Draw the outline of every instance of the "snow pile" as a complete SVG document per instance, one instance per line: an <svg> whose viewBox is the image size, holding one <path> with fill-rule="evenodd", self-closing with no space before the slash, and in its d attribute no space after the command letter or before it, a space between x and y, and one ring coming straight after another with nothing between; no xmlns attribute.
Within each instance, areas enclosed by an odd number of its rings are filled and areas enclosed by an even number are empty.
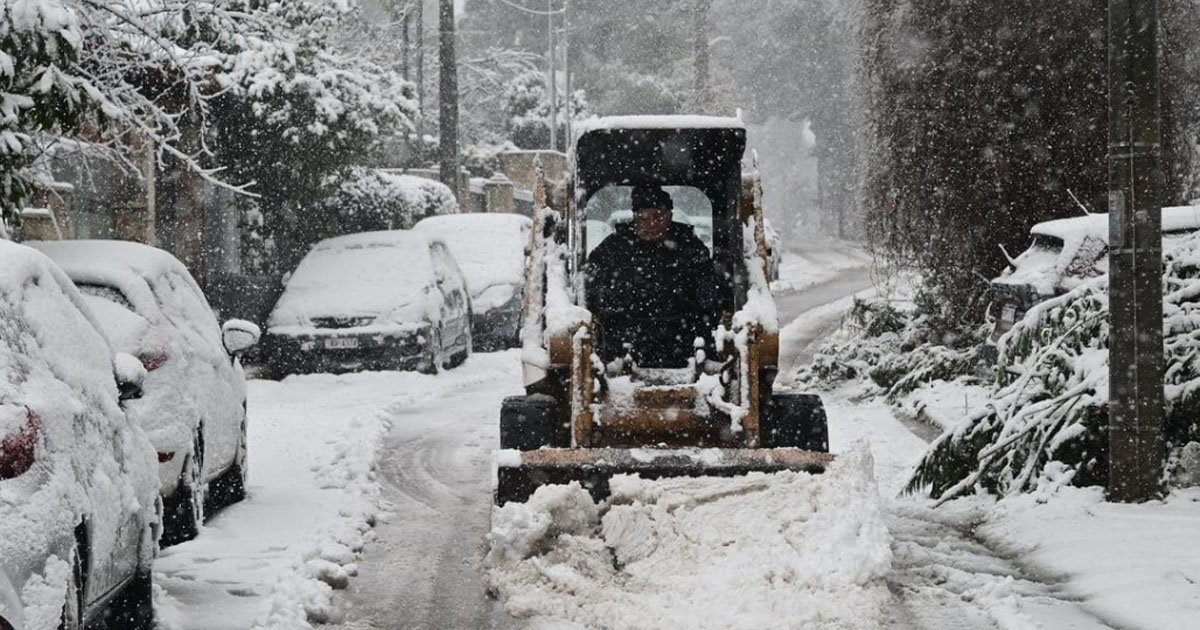
<svg viewBox="0 0 1200 630"><path fill-rule="evenodd" d="M380 486L376 480L374 470L383 438L388 428L387 414L381 412L363 419L350 421L348 430L340 432L326 445L332 453L328 460L312 466L317 488L335 491L337 518L330 520L293 549L300 551L300 560L294 565L292 573L280 579L269 598L270 610L257 626L266 629L308 628L310 623L328 622L332 604L332 590L347 587L349 578L357 574L356 561L368 540L371 529L378 515Z"/></svg>
<svg viewBox="0 0 1200 630"><path fill-rule="evenodd" d="M164 590L158 611L179 618L188 630L308 629L331 618L335 590L344 588L356 572L361 551L370 539L380 506L376 466L392 414L387 407L397 396L397 382L412 388L430 377L406 373L365 373L339 376L323 375L292 377L283 382L251 381L249 401L249 496L245 501L221 511L208 521L197 539L164 550L156 565L156 581Z"/></svg>
<svg viewBox="0 0 1200 630"><path fill-rule="evenodd" d="M838 458L823 476L788 472L728 478L646 480L631 476L614 477L611 498L597 506L579 485L541 487L526 504L510 503L494 509L487 577L488 587L499 596L510 614L610 628L691 627L695 628L752 629L812 627L875 628L881 623L889 594L882 580L891 567L890 537L884 523L870 455L863 446Z"/></svg>

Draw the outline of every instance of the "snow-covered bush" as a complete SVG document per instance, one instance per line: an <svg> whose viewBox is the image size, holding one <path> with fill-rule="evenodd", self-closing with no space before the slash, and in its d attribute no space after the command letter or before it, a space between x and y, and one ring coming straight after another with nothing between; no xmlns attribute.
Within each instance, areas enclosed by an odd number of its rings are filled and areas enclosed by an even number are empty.
<svg viewBox="0 0 1200 630"><path fill-rule="evenodd" d="M1071 482L1077 485L1103 484L1107 478L1108 349L1109 321L1106 275L1090 280L1063 295L1035 306L1002 340L991 404L964 419L958 426L935 441L917 467L907 487L911 491L928 491L935 497L946 499L978 489L1007 494L1031 490L1051 461L1055 470L1067 470ZM1164 243L1164 318L1165 408L1164 436L1176 469L1170 471L1177 479L1187 477L1196 448L1188 445L1200 439L1200 363L1200 234Z"/></svg>
<svg viewBox="0 0 1200 630"><path fill-rule="evenodd" d="M34 169L33 162L40 152L38 136L68 132L78 128L88 117L101 115L102 98L92 81L70 71L81 56L83 36L77 16L58 0L0 0L0 81L4 86L0 98L0 222L11 225L18 219L17 210L30 196L41 178L42 169Z"/></svg>
<svg viewBox="0 0 1200 630"><path fill-rule="evenodd" d="M505 128L510 140L518 147L524 149L543 149L548 146L550 137L548 121L550 111L549 92L545 84L545 74L538 71L531 71L519 76L510 83L505 93L506 115ZM589 117L588 104L583 91L577 90L571 94L570 113L574 120L581 120ZM565 144L566 108L561 108L557 113L557 132L559 141Z"/></svg>
<svg viewBox="0 0 1200 630"><path fill-rule="evenodd" d="M332 208L331 216L336 220L326 236L366 231L409 228L422 218L442 214L457 214L460 210L452 190L440 182L409 175L377 169L356 167L340 180L333 195L325 203Z"/></svg>
<svg viewBox="0 0 1200 630"><path fill-rule="evenodd" d="M850 339L827 342L816 354L811 364L801 368L797 376L799 382L815 387L830 386L853 378L867 377L893 402L925 383L937 380L949 380L974 373L979 363L979 343L983 337L982 329L969 329L949 339L933 338L928 315L922 314L921 309L901 309L883 299L856 300L844 326L851 331Z"/></svg>

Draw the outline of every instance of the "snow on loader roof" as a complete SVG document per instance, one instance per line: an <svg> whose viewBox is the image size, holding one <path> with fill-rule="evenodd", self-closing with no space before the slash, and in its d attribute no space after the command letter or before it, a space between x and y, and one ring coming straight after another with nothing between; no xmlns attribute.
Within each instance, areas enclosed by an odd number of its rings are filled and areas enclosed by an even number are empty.
<svg viewBox="0 0 1200 630"><path fill-rule="evenodd" d="M745 129L745 124L740 118L691 115L629 115L625 116L595 117L576 123L575 129L576 137L596 130L632 129Z"/></svg>

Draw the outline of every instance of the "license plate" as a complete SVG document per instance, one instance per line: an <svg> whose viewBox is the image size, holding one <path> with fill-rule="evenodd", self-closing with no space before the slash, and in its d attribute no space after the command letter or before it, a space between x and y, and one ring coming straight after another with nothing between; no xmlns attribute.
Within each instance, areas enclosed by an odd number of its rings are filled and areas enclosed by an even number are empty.
<svg viewBox="0 0 1200 630"><path fill-rule="evenodd" d="M352 338L334 338L326 339L323 346L328 349L348 349L357 348L359 345L359 340L356 338L350 337Z"/></svg>

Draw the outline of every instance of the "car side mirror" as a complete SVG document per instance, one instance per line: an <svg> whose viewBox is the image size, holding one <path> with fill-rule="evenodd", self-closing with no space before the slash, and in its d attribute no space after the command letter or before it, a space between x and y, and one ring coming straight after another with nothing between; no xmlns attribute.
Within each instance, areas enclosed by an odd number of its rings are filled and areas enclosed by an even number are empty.
<svg viewBox="0 0 1200 630"><path fill-rule="evenodd" d="M236 356L257 344L261 336L261 330L256 324L242 319L230 319L222 325L222 341L227 352L232 356Z"/></svg>
<svg viewBox="0 0 1200 630"><path fill-rule="evenodd" d="M143 396L143 385L147 373L140 360L127 353L118 353L113 357L114 375L117 384L120 401L139 399Z"/></svg>

